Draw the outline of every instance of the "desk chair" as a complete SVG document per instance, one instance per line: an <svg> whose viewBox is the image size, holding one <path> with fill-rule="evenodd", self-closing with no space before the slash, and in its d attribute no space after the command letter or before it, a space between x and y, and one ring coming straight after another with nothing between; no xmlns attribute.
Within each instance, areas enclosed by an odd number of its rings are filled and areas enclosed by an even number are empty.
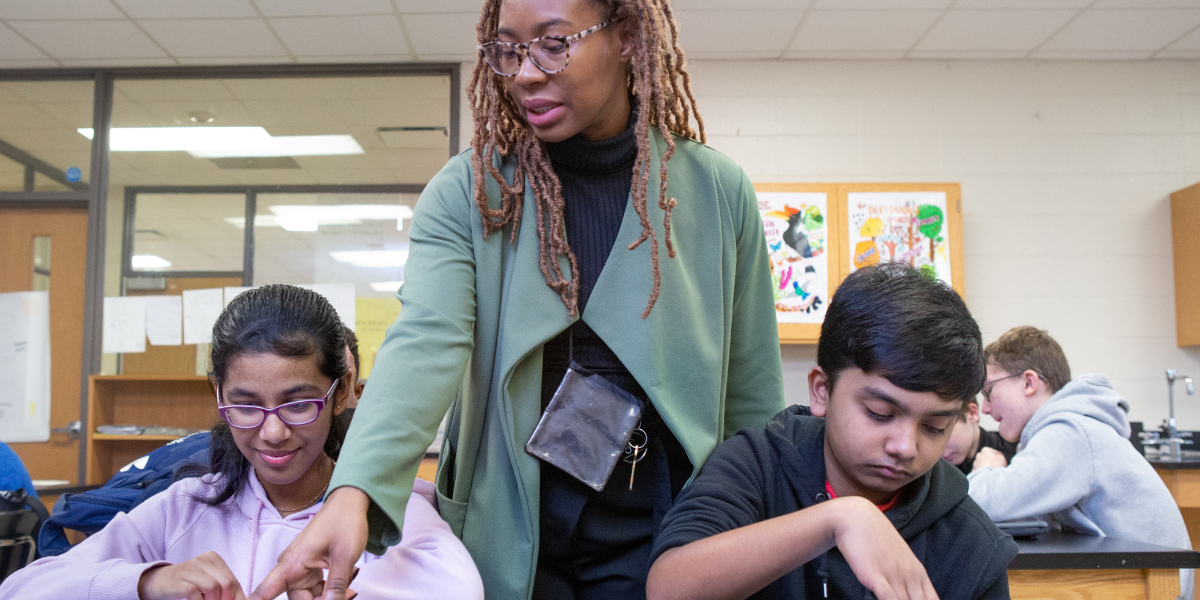
<svg viewBox="0 0 1200 600"><path fill-rule="evenodd" d="M32 562L36 554L36 546L35 537L40 520L38 513L29 507L20 510L0 511L0 583L4 580L7 576Z"/></svg>

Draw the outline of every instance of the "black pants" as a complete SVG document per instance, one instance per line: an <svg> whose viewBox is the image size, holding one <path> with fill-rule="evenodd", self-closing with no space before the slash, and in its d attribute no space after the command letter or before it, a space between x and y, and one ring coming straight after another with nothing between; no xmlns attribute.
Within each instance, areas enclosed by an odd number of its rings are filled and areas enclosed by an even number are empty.
<svg viewBox="0 0 1200 600"><path fill-rule="evenodd" d="M611 352L582 322L576 323L570 350L565 346L567 332L546 345L543 369L543 408L548 404L564 374L571 358L644 400L642 427L648 438L647 454L638 462L630 490L631 465L619 460L603 491L597 492L552 465L542 463L540 497L541 505L539 554L533 594L534 600L643 600L654 535L693 468L680 444L651 406L642 389Z"/></svg>

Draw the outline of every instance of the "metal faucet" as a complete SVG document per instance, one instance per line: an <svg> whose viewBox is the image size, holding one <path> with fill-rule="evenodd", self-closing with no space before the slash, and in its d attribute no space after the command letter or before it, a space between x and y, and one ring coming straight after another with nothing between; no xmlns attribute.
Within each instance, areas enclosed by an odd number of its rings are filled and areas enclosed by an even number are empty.
<svg viewBox="0 0 1200 600"><path fill-rule="evenodd" d="M1163 423L1162 430L1166 435L1165 439L1157 432L1149 432L1151 435L1145 436L1150 443L1157 443L1160 447L1160 458L1173 461L1180 461L1182 457L1182 445L1192 445L1191 433L1180 433L1177 429L1174 411L1174 385L1177 379L1183 378L1186 388L1186 394L1195 395L1194 383L1191 377L1178 375L1176 370L1172 369L1165 370L1168 385L1169 417Z"/></svg>

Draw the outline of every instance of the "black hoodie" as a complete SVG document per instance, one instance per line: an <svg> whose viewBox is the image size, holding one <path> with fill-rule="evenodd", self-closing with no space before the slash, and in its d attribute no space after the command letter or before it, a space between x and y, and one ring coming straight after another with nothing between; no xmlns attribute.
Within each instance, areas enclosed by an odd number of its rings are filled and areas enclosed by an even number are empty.
<svg viewBox="0 0 1200 600"><path fill-rule="evenodd" d="M806 508L829 498L825 492L824 419L811 416L807 407L791 406L774 417L765 430L743 430L716 448L695 480L681 492L656 538L652 561L668 550L700 539ZM901 489L899 502L885 513L924 566L940 599L1009 598L1006 569L1019 549L1011 537L1000 532L982 510L968 496L967 478L943 459L927 473ZM836 547L771 584L750 598L761 599L874 598L860 583ZM827 581L828 595L822 591Z"/></svg>

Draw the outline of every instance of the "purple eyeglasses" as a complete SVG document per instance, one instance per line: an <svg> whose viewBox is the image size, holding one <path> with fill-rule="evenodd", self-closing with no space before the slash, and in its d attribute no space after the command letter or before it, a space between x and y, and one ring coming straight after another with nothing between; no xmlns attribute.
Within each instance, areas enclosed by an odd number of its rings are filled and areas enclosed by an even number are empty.
<svg viewBox="0 0 1200 600"><path fill-rule="evenodd" d="M218 409L221 415L231 427L242 429L252 429L261 426L269 414L274 414L286 424L296 426L305 425L315 421L324 407L329 396L337 386L338 380L335 380L329 389L322 398L301 400L286 403L270 409L254 405L222 405L220 386L216 386Z"/></svg>

